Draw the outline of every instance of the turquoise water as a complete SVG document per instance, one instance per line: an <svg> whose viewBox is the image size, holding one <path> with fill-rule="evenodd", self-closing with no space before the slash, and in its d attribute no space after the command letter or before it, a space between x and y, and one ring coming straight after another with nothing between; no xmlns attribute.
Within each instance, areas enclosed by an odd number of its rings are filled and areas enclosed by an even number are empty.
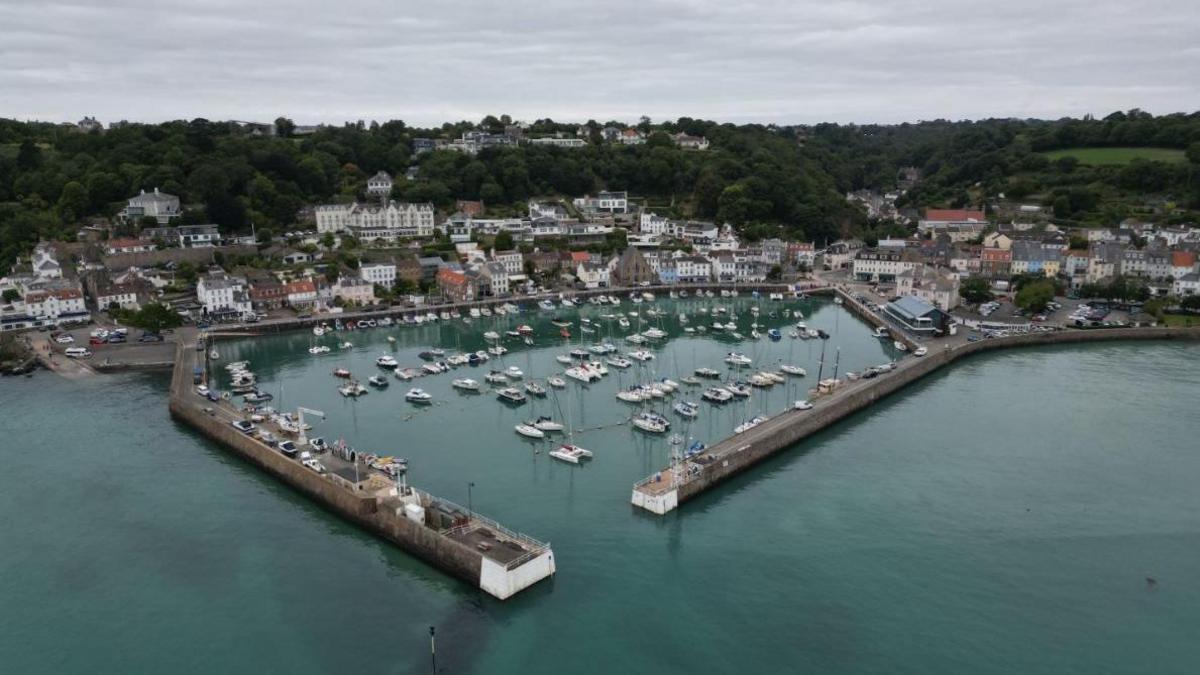
<svg viewBox="0 0 1200 675"><path fill-rule="evenodd" d="M428 672L428 625L438 626L439 664L449 672L1004 672L1194 672L1200 654L1193 636L1200 617L1200 520L1196 346L1163 343L1035 349L970 359L845 422L661 519L636 512L628 505L630 485L666 460L666 444L615 424L632 409L614 399L615 379L520 411L503 407L492 396L462 397L449 389L450 373L416 381L441 403L419 413L403 402L404 382L351 403L336 394L330 370L343 364L365 379L388 330L324 338L356 342L354 351L317 358L306 354L312 336L296 334L221 346L223 360L246 357L285 406L308 405L330 413L317 432L411 458L413 483L461 503L472 480L474 508L554 545L560 574L502 604L329 514L167 418L164 376L133 374L71 383L48 375L0 381L8 471L1 473L0 661L8 672L153 671ZM662 376L699 365L722 367L719 357L732 348L755 353L761 363L789 358L815 375L818 341L732 344L675 336L653 362ZM584 468L558 464L511 432L511 425L537 411L557 413L561 406L597 458ZM840 345L843 367L858 368L890 357L858 322L828 306L809 309L809 325L834 332L826 358ZM701 419L687 431L698 438L721 434L750 412L772 412L800 391L762 395L741 409L703 407ZM462 338L449 328L395 329L402 364L427 345L478 347L478 322ZM547 336L548 345L509 353L505 363L542 375L563 347Z"/></svg>

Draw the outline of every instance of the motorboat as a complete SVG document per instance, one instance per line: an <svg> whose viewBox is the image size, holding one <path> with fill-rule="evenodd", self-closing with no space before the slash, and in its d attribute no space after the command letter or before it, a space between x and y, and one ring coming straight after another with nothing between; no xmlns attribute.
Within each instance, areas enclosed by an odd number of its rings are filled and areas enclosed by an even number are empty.
<svg viewBox="0 0 1200 675"><path fill-rule="evenodd" d="M928 349L924 346L920 346L915 350L913 351L913 355L917 357L921 357L926 355L928 353Z"/></svg>
<svg viewBox="0 0 1200 675"><path fill-rule="evenodd" d="M444 362L433 362L422 365L422 371L427 374L432 375L443 373L449 370L449 366Z"/></svg>
<svg viewBox="0 0 1200 675"><path fill-rule="evenodd" d="M345 397L354 398L364 395L370 391L360 383L354 380L352 380L338 389L339 393Z"/></svg>
<svg viewBox="0 0 1200 675"><path fill-rule="evenodd" d="M628 343L640 345L646 343L648 339L639 334L633 334L625 338Z"/></svg>
<svg viewBox="0 0 1200 675"><path fill-rule="evenodd" d="M473 365L486 362L490 360L490 355L485 351L480 350L468 355L469 362Z"/></svg>
<svg viewBox="0 0 1200 675"><path fill-rule="evenodd" d="M480 318L481 314L480 308L476 307L472 307L469 311L469 316L472 318Z"/></svg>
<svg viewBox="0 0 1200 675"><path fill-rule="evenodd" d="M381 389L389 387L389 381L382 375L373 375L368 378L368 383L371 385Z"/></svg>
<svg viewBox="0 0 1200 675"><path fill-rule="evenodd" d="M522 379L524 375L523 371L519 367L515 366L509 366L504 372L505 376L511 379Z"/></svg>
<svg viewBox="0 0 1200 675"><path fill-rule="evenodd" d="M698 416L699 408L697 404L693 402L679 401L674 404L673 407L674 412L679 415L688 418L694 418Z"/></svg>
<svg viewBox="0 0 1200 675"><path fill-rule="evenodd" d="M526 324L521 324L523 325L518 326L516 330L521 335L532 335L534 331L533 331L532 327Z"/></svg>
<svg viewBox="0 0 1200 675"><path fill-rule="evenodd" d="M547 395L547 391L545 387L538 383L533 381L525 382L525 391L531 395L539 397L544 397Z"/></svg>
<svg viewBox="0 0 1200 675"><path fill-rule="evenodd" d="M503 372L497 371L491 371L485 376L485 380L490 384L508 384L508 379Z"/></svg>
<svg viewBox="0 0 1200 675"><path fill-rule="evenodd" d="M339 344L339 349L345 350L353 348L353 343L346 341ZM395 338L389 335L389 342L395 342Z"/></svg>
<svg viewBox="0 0 1200 675"><path fill-rule="evenodd" d="M403 368L397 367L394 372L396 378L404 381L408 381L422 374L418 371L411 368Z"/></svg>
<svg viewBox="0 0 1200 675"><path fill-rule="evenodd" d="M524 423L515 425L514 429L519 434L530 438L541 439L545 438L545 432L527 423Z"/></svg>
<svg viewBox="0 0 1200 675"><path fill-rule="evenodd" d="M751 358L743 354L735 352L729 352L724 360L728 364L738 366L749 366L753 362Z"/></svg>
<svg viewBox="0 0 1200 675"><path fill-rule="evenodd" d="M767 331L767 335L770 340L774 341L778 341L782 339L782 334L777 328L772 328Z"/></svg>
<svg viewBox="0 0 1200 675"><path fill-rule="evenodd" d="M548 454L556 459L573 464L578 464L585 459L591 459L593 456L593 452L572 444L564 444L549 452Z"/></svg>
<svg viewBox="0 0 1200 675"><path fill-rule="evenodd" d="M656 413L648 411L644 411L633 418L632 421L633 426L645 432L662 434L666 432L670 426L670 422L662 416Z"/></svg>
<svg viewBox="0 0 1200 675"><path fill-rule="evenodd" d="M568 355L574 359L585 360L590 359L590 351L580 348L576 348L571 350Z"/></svg>
<svg viewBox="0 0 1200 675"><path fill-rule="evenodd" d="M492 355L497 356L502 356L510 351L502 345L496 344L487 348L487 352Z"/></svg>
<svg viewBox="0 0 1200 675"><path fill-rule="evenodd" d="M643 362L655 359L654 354L646 350L636 350L627 354L631 358Z"/></svg>
<svg viewBox="0 0 1200 675"><path fill-rule="evenodd" d="M891 337L889 331L886 327L880 326L875 328L872 334L873 337L881 339L886 339Z"/></svg>
<svg viewBox="0 0 1200 675"><path fill-rule="evenodd" d="M469 364L469 356L465 354L454 354L446 358L446 363L452 366L460 366Z"/></svg>
<svg viewBox="0 0 1200 675"><path fill-rule="evenodd" d="M254 404L267 402L273 399L273 395L267 392L263 392L258 390L255 390L243 395L243 399L246 403L250 403Z"/></svg>
<svg viewBox="0 0 1200 675"><path fill-rule="evenodd" d="M547 416L540 416L534 420L525 423L528 424L544 432L562 432L565 428L563 424L555 421L551 418Z"/></svg>
<svg viewBox="0 0 1200 675"><path fill-rule="evenodd" d="M475 392L479 391L480 385L478 381L468 378L460 378L452 380L452 387L458 390Z"/></svg>
<svg viewBox="0 0 1200 675"><path fill-rule="evenodd" d="M681 383L687 386L700 386L700 380L693 375L688 375L690 376L685 376L680 379Z"/></svg>
<svg viewBox="0 0 1200 675"><path fill-rule="evenodd" d="M712 387L705 390L702 394L702 398L713 403L726 403L734 398L733 394L728 390L722 387Z"/></svg>
<svg viewBox="0 0 1200 675"><path fill-rule="evenodd" d="M694 375L701 378L710 379L716 379L720 377L720 372L714 369L703 367L695 370Z"/></svg>
<svg viewBox="0 0 1200 675"><path fill-rule="evenodd" d="M641 333L642 336L648 339L657 340L667 337L667 333L661 329L655 328L649 328Z"/></svg>
<svg viewBox="0 0 1200 675"><path fill-rule="evenodd" d="M395 358L389 355L383 355L378 357L375 362L378 367L390 369L394 369L399 365Z"/></svg>
<svg viewBox="0 0 1200 675"><path fill-rule="evenodd" d="M319 337L323 336L326 331L326 327L319 325L313 327L312 330L313 335Z"/></svg>
<svg viewBox="0 0 1200 675"><path fill-rule="evenodd" d="M556 307L554 303L548 299L544 299L538 303L538 307L543 310L554 310Z"/></svg>
<svg viewBox="0 0 1200 675"><path fill-rule="evenodd" d="M547 378L547 381L550 386L557 388L566 388L566 382L564 378L558 375L554 375Z"/></svg>
<svg viewBox="0 0 1200 675"><path fill-rule="evenodd" d="M781 371L789 375L800 377L806 376L806 371L804 368L789 364L783 364L779 366Z"/></svg>
<svg viewBox="0 0 1200 675"><path fill-rule="evenodd" d="M500 340L500 335L495 331L489 330L482 335L485 340Z"/></svg>
<svg viewBox="0 0 1200 675"><path fill-rule="evenodd" d="M765 416L758 415L739 425L734 428L734 433L737 434L743 433L766 422L769 418Z"/></svg>
<svg viewBox="0 0 1200 675"><path fill-rule="evenodd" d="M899 351L903 352L909 350L906 344L896 339L893 343L894 348Z"/></svg>
<svg viewBox="0 0 1200 675"><path fill-rule="evenodd" d="M331 351L331 347L321 345L319 346L314 346L309 348L308 351L311 355L318 355L328 353Z"/></svg>
<svg viewBox="0 0 1200 675"><path fill-rule="evenodd" d="M573 363L571 356L563 354L555 356L557 362L567 365L569 365Z"/></svg>
<svg viewBox="0 0 1200 675"><path fill-rule="evenodd" d="M411 388L405 395L405 399L411 403L420 404L432 404L432 396L427 392L419 388Z"/></svg>
<svg viewBox="0 0 1200 675"><path fill-rule="evenodd" d="M631 325L628 319L624 317L620 317L618 320L618 325L623 329L629 329Z"/></svg>
<svg viewBox="0 0 1200 675"><path fill-rule="evenodd" d="M514 404L522 404L527 401L527 397L523 392L516 388L512 387L506 387L497 391L497 397L504 402Z"/></svg>
<svg viewBox="0 0 1200 675"><path fill-rule="evenodd" d="M348 369L344 368L338 368L333 371L333 376L340 378L347 379L351 377L351 373Z"/></svg>
<svg viewBox="0 0 1200 675"><path fill-rule="evenodd" d="M607 364L617 368L625 369L630 367L633 365L631 361L620 356L610 356L605 361Z"/></svg>

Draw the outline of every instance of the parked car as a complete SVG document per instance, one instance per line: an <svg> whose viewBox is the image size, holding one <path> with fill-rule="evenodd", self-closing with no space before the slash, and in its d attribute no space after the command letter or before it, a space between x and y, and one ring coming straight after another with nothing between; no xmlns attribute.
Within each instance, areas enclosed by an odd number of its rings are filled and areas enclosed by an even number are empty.
<svg viewBox="0 0 1200 675"><path fill-rule="evenodd" d="M74 337L68 334L62 334L55 337L55 341L60 344L70 344L74 343Z"/></svg>
<svg viewBox="0 0 1200 675"><path fill-rule="evenodd" d="M250 433L255 429L255 425L247 420L237 420L230 423L234 428L244 433Z"/></svg>
<svg viewBox="0 0 1200 675"><path fill-rule="evenodd" d="M82 347L70 347L65 350L65 355L70 358L86 358L91 356L92 352L86 348Z"/></svg>
<svg viewBox="0 0 1200 675"><path fill-rule="evenodd" d="M164 341L164 337L159 334L151 333L147 332L142 334L138 339L139 342L147 343L150 342L160 342Z"/></svg>

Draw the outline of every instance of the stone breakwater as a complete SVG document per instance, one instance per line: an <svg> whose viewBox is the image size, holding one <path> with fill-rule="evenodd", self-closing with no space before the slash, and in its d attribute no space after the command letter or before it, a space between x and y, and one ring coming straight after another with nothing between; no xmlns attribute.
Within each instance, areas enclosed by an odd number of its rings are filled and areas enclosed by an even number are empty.
<svg viewBox="0 0 1200 675"><path fill-rule="evenodd" d="M907 358L893 371L873 379L848 383L817 401L813 410L785 412L745 433L735 435L676 465L667 467L636 484L633 489L631 504L660 515L675 509L679 505L853 413L865 408L918 380L964 357L996 350L1059 344L1138 340L1200 340L1200 328L1188 328L1123 328L1055 331L969 342L952 347L929 344L930 353L922 358Z"/></svg>

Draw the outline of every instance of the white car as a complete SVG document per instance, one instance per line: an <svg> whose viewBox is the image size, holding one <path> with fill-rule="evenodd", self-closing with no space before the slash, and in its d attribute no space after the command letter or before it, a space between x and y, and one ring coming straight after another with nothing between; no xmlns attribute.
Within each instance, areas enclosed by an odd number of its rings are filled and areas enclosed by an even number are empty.
<svg viewBox="0 0 1200 675"><path fill-rule="evenodd" d="M56 337L55 341L60 344L70 344L74 343L74 337L68 334L64 334Z"/></svg>
<svg viewBox="0 0 1200 675"><path fill-rule="evenodd" d="M196 386L196 390L197 394L203 397L207 397L209 393L209 389L205 384L201 384Z"/></svg>
<svg viewBox="0 0 1200 675"><path fill-rule="evenodd" d="M813 405L806 400L796 400L793 405L793 409L798 411L803 410L809 410L813 408Z"/></svg>

